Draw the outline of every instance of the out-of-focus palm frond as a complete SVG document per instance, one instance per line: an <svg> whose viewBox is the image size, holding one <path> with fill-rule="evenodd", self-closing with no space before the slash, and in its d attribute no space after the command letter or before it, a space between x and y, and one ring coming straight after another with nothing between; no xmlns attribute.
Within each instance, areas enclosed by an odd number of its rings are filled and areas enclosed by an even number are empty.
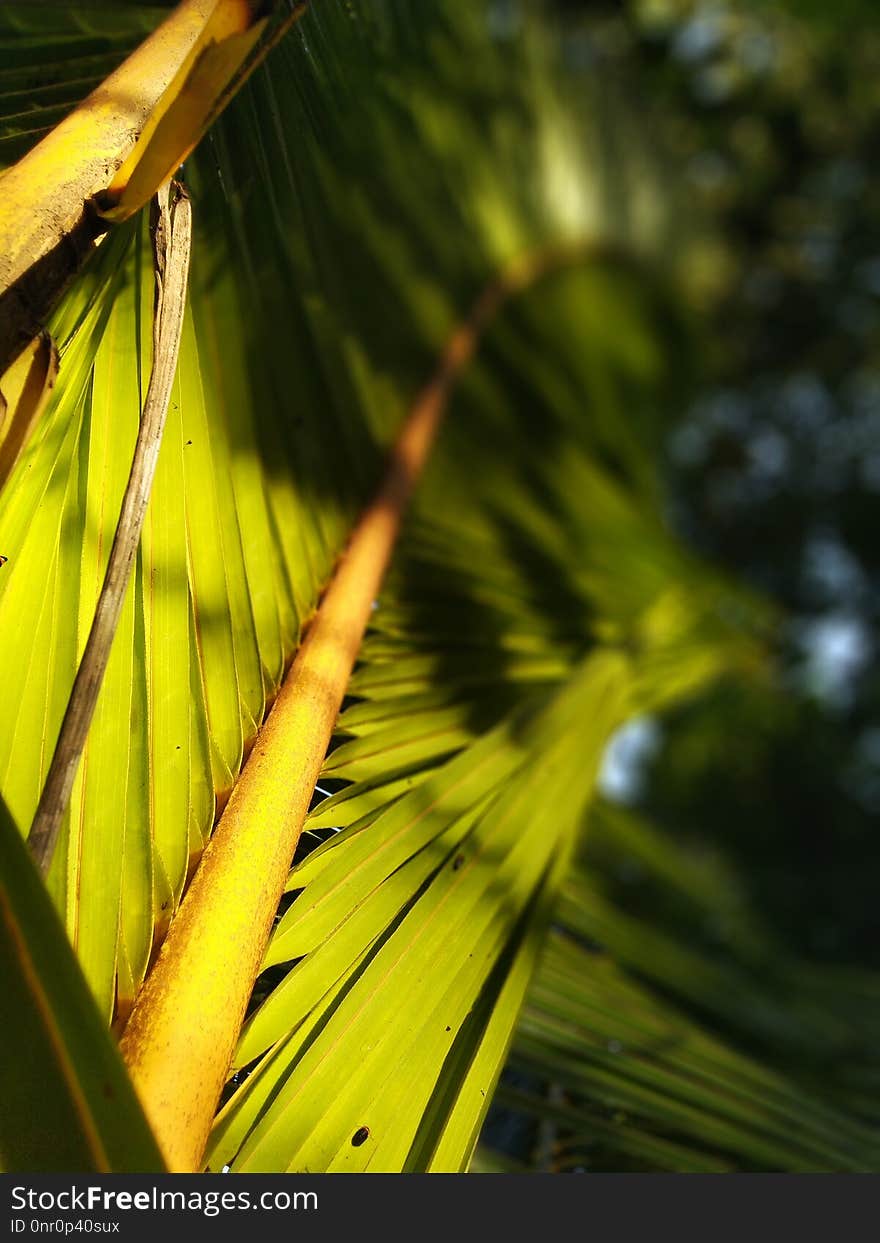
<svg viewBox="0 0 880 1243"><path fill-rule="evenodd" d="M868 1091L857 1101L854 1083L868 1084L876 1073L877 982L842 969L818 969L790 960L746 906L742 886L721 856L698 857L629 812L600 802L588 818L586 839L565 881L548 945L517 1028L507 1079L495 1098L501 1108L549 1127L551 1139L533 1149L541 1168L693 1170L869 1170L877 1166L878 1136ZM626 901L637 887L654 918L633 918Z"/></svg>

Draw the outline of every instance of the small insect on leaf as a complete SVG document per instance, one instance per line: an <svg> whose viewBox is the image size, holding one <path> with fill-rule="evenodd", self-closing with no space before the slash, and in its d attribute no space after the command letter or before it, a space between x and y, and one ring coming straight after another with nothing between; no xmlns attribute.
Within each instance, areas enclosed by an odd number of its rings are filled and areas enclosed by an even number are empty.
<svg viewBox="0 0 880 1243"><path fill-rule="evenodd" d="M1 555L0 556L0 568L8 562L8 557Z"/></svg>
<svg viewBox="0 0 880 1243"><path fill-rule="evenodd" d="M362 1126L353 1134L351 1142L353 1147L357 1147L361 1146L366 1141L369 1136L370 1132L368 1127Z"/></svg>

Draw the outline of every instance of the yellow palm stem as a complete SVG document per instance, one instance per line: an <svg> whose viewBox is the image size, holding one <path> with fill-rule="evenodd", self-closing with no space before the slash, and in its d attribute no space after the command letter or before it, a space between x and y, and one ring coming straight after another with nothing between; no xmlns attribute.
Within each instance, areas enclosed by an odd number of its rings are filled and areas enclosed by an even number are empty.
<svg viewBox="0 0 880 1243"><path fill-rule="evenodd" d="M307 3L297 4L279 20L270 38L266 38L274 5L263 0L182 0L163 23L97 88L21 160L4 173L0 190L0 376L43 327L49 312L110 221L124 220L147 203L193 148L204 131L269 48L306 11Z"/></svg>

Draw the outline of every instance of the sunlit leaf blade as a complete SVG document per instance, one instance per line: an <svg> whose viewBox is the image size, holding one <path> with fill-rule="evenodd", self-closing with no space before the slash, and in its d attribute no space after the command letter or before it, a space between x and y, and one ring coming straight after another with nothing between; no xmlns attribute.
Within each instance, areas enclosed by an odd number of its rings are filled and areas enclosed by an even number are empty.
<svg viewBox="0 0 880 1243"><path fill-rule="evenodd" d="M122 235L111 244L88 280L60 313L53 332L61 343L66 372L40 436L20 461L1 503L3 536L18 553L16 573L4 581L0 620L14 653L16 644L23 648L20 696L12 712L4 715L1 765L6 768L5 794L14 815L27 827L36 806L35 797L47 768L84 638L79 631L79 589L94 600L94 575L109 546L121 492L93 466L100 479L87 504L92 382L112 368L112 348L101 355L99 348L111 317L112 295L118 285L114 265L128 248L130 236ZM102 877L95 890L86 890L83 960L107 1016L112 1011L122 845L111 845L106 858L81 849L76 828L81 808L81 794L68 818L62 847L57 853L49 881L74 941L79 933L81 868L95 862ZM137 375L124 382L134 394L134 425L118 418L120 443L131 446L137 419ZM74 532L89 512L92 539L81 553ZM123 667L121 695L129 701L131 676ZM21 617L41 618L35 632L21 627ZM98 403L107 402L98 378ZM105 868L116 874L107 887ZM118 735L118 715L113 724L114 741ZM126 397L118 395L122 412Z"/></svg>
<svg viewBox="0 0 880 1243"><path fill-rule="evenodd" d="M462 1030L454 1052L439 1079L419 1130L426 1138L426 1151L421 1147L418 1134L401 1168L434 1172L461 1172L468 1168L481 1126L494 1095L496 1084L506 1057L516 1019L542 947L555 900L558 880L568 865L568 856L560 851L537 892L531 908L525 915L519 939L512 941L507 959L502 958Z"/></svg>
<svg viewBox="0 0 880 1243"><path fill-rule="evenodd" d="M147 704L149 799L158 926L161 930L166 925L181 894L190 859L192 829L200 850L203 836L213 815L214 799L207 734L191 725L205 714L200 679L190 681L195 652L187 578L187 550L180 533L186 529L186 505L184 479L184 443L179 382L173 390L165 433L142 537L139 585L142 599ZM149 300L142 296L142 316L149 314Z"/></svg>
<svg viewBox="0 0 880 1243"><path fill-rule="evenodd" d="M160 1157L116 1049L68 943L65 932L5 806L0 803L0 907L2 914L0 949L6 1008L15 1020L5 1023L2 1091L4 1104L0 1129L0 1161L7 1171L161 1171Z"/></svg>
<svg viewBox="0 0 880 1243"><path fill-rule="evenodd" d="M535 718L485 741L490 745L453 763L463 777L447 776L447 804L433 810L427 785L417 789L351 842L378 854L377 867L368 854L359 868L344 858L323 872L325 903L305 890L304 939L309 944L312 919L330 934L290 977L292 987L272 995L247 1032L245 1042L271 1039L272 1011L290 1027L308 1017L317 997L297 995L297 972L334 978L321 959L335 959L349 977L348 987L286 1079L285 1086L234 1164L239 1169L298 1168L398 1169L416 1138L420 1119L473 1004L499 961L518 939L517 928L555 855L565 853L565 840L591 786L590 766L572 722L574 714L600 712L592 758L595 766L603 735L620 717L621 663L590 660L572 686ZM558 771L570 772L572 750L579 752L580 789L573 790L569 813L564 818L548 807L532 813L528 834L523 834L523 812L534 803L536 791ZM348 1067L348 1081L328 1111L324 1079L339 1076L339 1057ZM365 1145L351 1145L350 1119L361 1115L371 1134ZM365 895L346 921L344 912L358 899L346 891L349 876ZM374 946L356 979L349 974L365 949ZM493 781L486 769L500 751L503 765ZM354 1066L353 1049L359 1049L359 1069Z"/></svg>
<svg viewBox="0 0 880 1243"><path fill-rule="evenodd" d="M113 1011L124 857L140 861L140 882L128 892L144 891L146 926L150 931L152 913L148 810L143 779L131 757L131 733L120 735L119 722L134 719L144 711L142 679L135 673L135 589L130 582L83 758L71 792L67 829L67 891L77 905L72 935L84 970L106 1015ZM107 567L111 544L129 474L139 420L141 391L137 338L131 332L139 286L130 280L116 297L94 362L81 457L82 529L77 628L77 651L85 647ZM142 927L140 943L151 940Z"/></svg>

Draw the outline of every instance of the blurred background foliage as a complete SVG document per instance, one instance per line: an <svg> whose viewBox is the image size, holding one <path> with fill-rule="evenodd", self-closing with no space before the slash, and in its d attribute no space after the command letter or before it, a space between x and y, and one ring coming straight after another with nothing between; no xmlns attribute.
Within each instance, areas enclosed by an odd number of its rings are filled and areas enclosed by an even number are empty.
<svg viewBox="0 0 880 1243"><path fill-rule="evenodd" d="M663 928L720 973L716 1003L689 1011L769 1064L806 1072L816 1083L838 1083L857 1114L877 1120L877 952L880 916L876 893L880 862L880 689L875 656L880 584L876 528L880 465L880 192L876 175L880 141L880 34L873 5L858 0L833 6L766 0L637 0L622 4L555 0L571 61L601 66L618 85L659 153L674 199L684 210L674 265L701 348L692 395L664 430L665 499L672 524L694 547L779 603L785 611L772 683L717 685L683 707L632 723L612 742L604 771L605 794L638 815L680 881L692 872L702 899L689 913L677 886L658 883L657 854L628 851L607 831L608 809L594 815L586 848L592 885L617 907L643 921L642 960L628 962L632 972L681 1004L698 974L695 960L675 980L665 972L671 956L646 933ZM483 1140L502 1145L508 1132L541 1168L620 1169L621 1150L562 1114L547 1122L546 1100L566 1098L567 1089L544 1082L545 1113L523 1104L536 1085L527 1037L521 1034L501 1097L519 1106L492 1115ZM804 1004L837 1035L821 1037L800 1009ZM601 1114L606 1125L633 1120L613 1103ZM789 1015L780 1022L764 1022L768 1000ZM543 974L532 995L536 1006L548 983ZM499 1168L486 1147L484 1168Z"/></svg>
<svg viewBox="0 0 880 1243"><path fill-rule="evenodd" d="M698 394L667 441L670 502L678 526L693 543L781 602L788 613L777 693L716 691L655 734L638 803L698 838L711 806L718 838L741 860L752 892L789 946L821 960L869 963L875 951L880 922L873 884L880 858L874 818L880 807L880 767L874 637L880 603L875 518L880 475L880 317L880 191L874 174L880 131L876 84L880 39L868 5L837 6L816 23L807 18L823 6L644 3L598 24L624 61L637 67L644 88L665 104L652 110L696 206L712 224L711 239L689 262L700 293L707 350Z"/></svg>

